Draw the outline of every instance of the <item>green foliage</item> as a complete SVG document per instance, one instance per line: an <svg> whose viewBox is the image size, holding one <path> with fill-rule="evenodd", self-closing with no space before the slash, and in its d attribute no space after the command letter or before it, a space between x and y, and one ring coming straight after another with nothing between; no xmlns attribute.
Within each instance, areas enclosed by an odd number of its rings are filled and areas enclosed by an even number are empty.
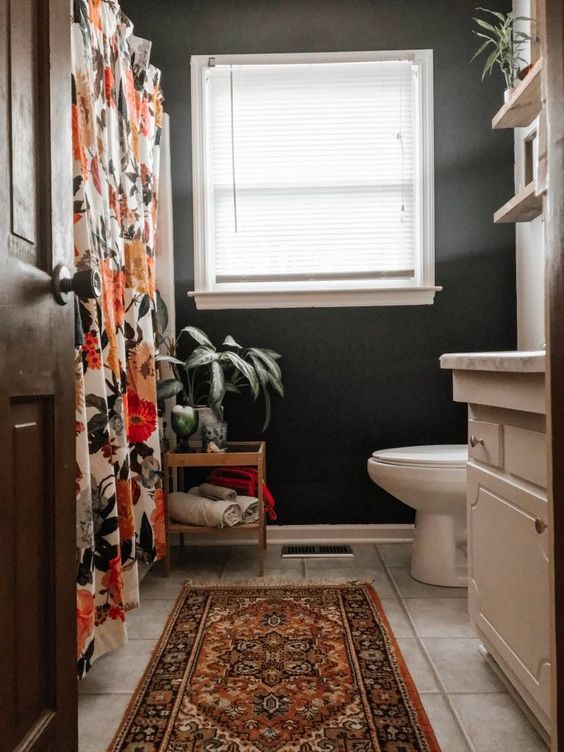
<svg viewBox="0 0 564 752"><path fill-rule="evenodd" d="M175 342L164 335L168 316L167 307L157 291L157 330L156 341L162 351L156 356L157 362L169 363L175 378L159 381L157 387L158 399L163 400L180 394L184 403L196 406L200 404L209 405L219 416L226 393L243 394L247 389L254 401L262 395L265 405L265 417L262 432L269 426L271 414L271 390L283 398L284 394L281 369L277 362L282 356L269 348L244 347L228 334L220 347L216 348L210 339L201 329L191 326L183 327ZM177 357L178 344L183 334L188 334L197 344L184 362Z"/></svg>
<svg viewBox="0 0 564 752"><path fill-rule="evenodd" d="M471 62L482 54L486 55L483 65L482 81L487 74L491 74L495 66L499 67L504 77L507 90L511 88L519 70L521 64L526 62L522 55L523 48L530 40L530 35L524 32L516 30L514 26L515 22L531 20L525 17L517 17L512 13L505 14L478 6L476 10L490 15L494 19L487 20L480 18L472 18L480 29L474 29L473 33L485 41L480 46L471 59Z"/></svg>

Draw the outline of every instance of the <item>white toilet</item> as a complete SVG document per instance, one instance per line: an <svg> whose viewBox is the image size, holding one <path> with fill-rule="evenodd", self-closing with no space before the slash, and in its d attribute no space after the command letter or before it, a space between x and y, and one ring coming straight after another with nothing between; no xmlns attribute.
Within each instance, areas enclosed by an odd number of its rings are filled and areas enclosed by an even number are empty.
<svg viewBox="0 0 564 752"><path fill-rule="evenodd" d="M432 445L387 449L374 452L368 463L368 472L371 479L389 493L416 510L416 523L411 564L411 575L416 579L425 583L442 586L464 587L468 584L466 566L457 562L457 545L466 544L466 467L468 455L467 445Z"/></svg>

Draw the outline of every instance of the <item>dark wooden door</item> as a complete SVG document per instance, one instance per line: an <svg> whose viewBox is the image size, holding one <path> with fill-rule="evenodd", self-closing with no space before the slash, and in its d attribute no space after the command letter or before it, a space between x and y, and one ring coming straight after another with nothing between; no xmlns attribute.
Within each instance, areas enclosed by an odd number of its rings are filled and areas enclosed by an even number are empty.
<svg viewBox="0 0 564 752"><path fill-rule="evenodd" d="M72 269L72 158L70 124L70 0L0 0L0 752L72 752L77 750L75 589L74 414L73 359L73 304L62 306L56 303L51 290L53 268L61 261Z"/></svg>

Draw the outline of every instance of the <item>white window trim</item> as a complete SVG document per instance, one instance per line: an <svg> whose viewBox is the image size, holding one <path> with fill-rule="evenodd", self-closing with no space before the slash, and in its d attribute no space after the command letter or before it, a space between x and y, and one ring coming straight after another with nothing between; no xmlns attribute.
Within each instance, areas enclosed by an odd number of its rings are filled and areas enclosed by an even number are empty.
<svg viewBox="0 0 564 752"><path fill-rule="evenodd" d="M433 97L433 52L429 49L361 52L303 53L235 55L196 55L191 57L192 154L195 289L187 294L195 299L198 310L262 308L428 305L434 302L435 293L443 288L435 285L434 188ZM419 180L418 189L422 198L422 247L417 279L400 283L393 281L337 283L321 282L281 289L279 284L258 289L241 283L216 286L206 248L213 252L206 216L206 192L211 189L205 178L206 155L208 147L206 136L206 113L204 107L204 77L211 57L216 65L256 65L292 63L368 62L407 59L417 63L421 73L419 105L421 112L423 137L421 141Z"/></svg>

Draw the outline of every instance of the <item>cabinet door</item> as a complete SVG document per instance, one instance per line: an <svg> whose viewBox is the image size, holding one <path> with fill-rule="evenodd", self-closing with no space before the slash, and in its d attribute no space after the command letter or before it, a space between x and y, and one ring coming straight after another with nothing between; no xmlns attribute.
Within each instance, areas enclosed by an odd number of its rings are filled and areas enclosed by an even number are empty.
<svg viewBox="0 0 564 752"><path fill-rule="evenodd" d="M549 578L548 535L543 526L547 518L547 501L542 492L535 493L470 463L468 468L469 532L469 606L471 620L504 660L511 671L544 712L548 715L550 698L549 600Z"/></svg>

